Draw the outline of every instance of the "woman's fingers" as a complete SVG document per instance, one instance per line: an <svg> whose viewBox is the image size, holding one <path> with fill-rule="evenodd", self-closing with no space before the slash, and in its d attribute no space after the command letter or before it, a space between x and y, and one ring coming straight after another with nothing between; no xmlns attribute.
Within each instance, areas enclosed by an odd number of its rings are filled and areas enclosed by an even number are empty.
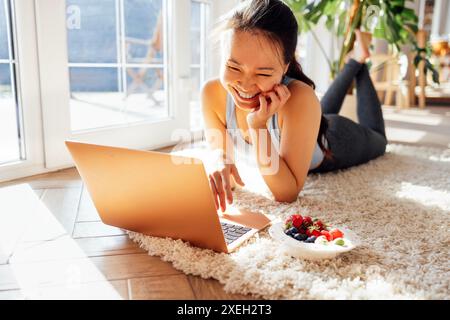
<svg viewBox="0 0 450 320"><path fill-rule="evenodd" d="M231 168L231 174L232 174L234 179L239 185L244 186L245 186L245 185L240 176L236 167L233 165Z"/></svg>
<svg viewBox="0 0 450 320"><path fill-rule="evenodd" d="M220 172L215 172L213 175L214 180L215 184L216 190L217 191L220 205L220 208L223 210L221 211L225 211L226 207L225 198L225 193L221 176Z"/></svg>
<svg viewBox="0 0 450 320"><path fill-rule="evenodd" d="M258 111L267 112L267 101L265 97L261 94L259 96L259 100L260 104L259 109Z"/></svg>
<svg viewBox="0 0 450 320"><path fill-rule="evenodd" d="M210 184L212 192L213 192L213 196L215 204L216 210L220 209L219 208L218 197L217 189L216 189L214 180L212 176L210 176L209 179Z"/></svg>
<svg viewBox="0 0 450 320"><path fill-rule="evenodd" d="M227 172L226 172L222 174L222 180L225 192L226 199L230 205L233 201L232 191L231 189L230 174Z"/></svg>
<svg viewBox="0 0 450 320"><path fill-rule="evenodd" d="M275 106L275 108L278 108L279 104L280 106L281 101L280 99L274 91L270 91L268 94L272 101L271 106ZM275 110L271 109L273 110L269 110L273 112Z"/></svg>
<svg viewBox="0 0 450 320"><path fill-rule="evenodd" d="M281 102L281 104L283 104L288 100L290 96L290 92L286 85L279 85L275 87L275 91L277 94Z"/></svg>

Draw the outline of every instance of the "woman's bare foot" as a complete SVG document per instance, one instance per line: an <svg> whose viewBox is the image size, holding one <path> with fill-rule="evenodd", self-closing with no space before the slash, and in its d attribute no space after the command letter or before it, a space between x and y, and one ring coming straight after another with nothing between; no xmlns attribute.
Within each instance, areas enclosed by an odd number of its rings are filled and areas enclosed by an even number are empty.
<svg viewBox="0 0 450 320"><path fill-rule="evenodd" d="M346 56L346 62L348 62L348 59L352 58L360 63L365 63L368 57L370 57L370 54L368 46L364 41L362 38L361 30L357 29L355 31L356 39L355 41L353 50Z"/></svg>

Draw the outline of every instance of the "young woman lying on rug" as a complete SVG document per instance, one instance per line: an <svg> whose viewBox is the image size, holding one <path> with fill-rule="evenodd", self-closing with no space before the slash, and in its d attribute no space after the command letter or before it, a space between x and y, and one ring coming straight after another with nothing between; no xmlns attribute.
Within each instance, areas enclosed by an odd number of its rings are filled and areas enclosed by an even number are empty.
<svg viewBox="0 0 450 320"><path fill-rule="evenodd" d="M295 56L298 28L296 20L290 8L280 0L254 0L246 2L235 10L226 20L226 25L221 31L222 57L220 79L209 80L202 88L202 107L207 141L212 149L220 152L217 168L209 172L211 188L215 194L216 207L225 210L227 201L232 204L232 190L234 182L244 185L235 166L234 151L253 158L264 180L277 201L292 202L296 200L304 185L308 173L322 173L362 164L384 154L387 143L381 106L364 61L369 57L368 49L363 43L358 30L354 51L349 56L346 64L319 103L314 91L314 83L303 72ZM358 124L338 114L352 80L356 79ZM221 139L217 139L216 133L221 134Z"/></svg>

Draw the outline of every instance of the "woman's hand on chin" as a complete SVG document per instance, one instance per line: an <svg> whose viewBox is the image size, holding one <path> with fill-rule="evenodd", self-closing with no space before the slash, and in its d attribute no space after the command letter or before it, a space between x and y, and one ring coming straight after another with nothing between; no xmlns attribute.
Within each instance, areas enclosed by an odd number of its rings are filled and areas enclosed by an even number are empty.
<svg viewBox="0 0 450 320"><path fill-rule="evenodd" d="M273 90L259 95L259 107L255 108L255 110L250 112L247 116L247 121L249 128L255 129L264 128L266 125L268 119L269 119L283 107L290 97L290 92L286 85L279 84L274 86Z"/></svg>

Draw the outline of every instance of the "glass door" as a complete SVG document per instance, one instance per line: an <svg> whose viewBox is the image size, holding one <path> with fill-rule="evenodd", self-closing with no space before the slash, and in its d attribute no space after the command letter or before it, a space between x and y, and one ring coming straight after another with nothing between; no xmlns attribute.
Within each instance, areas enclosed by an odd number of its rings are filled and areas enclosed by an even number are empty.
<svg viewBox="0 0 450 320"><path fill-rule="evenodd" d="M36 174L42 172L44 159L43 153L39 85L35 35L34 6L33 1L0 0L0 181Z"/></svg>
<svg viewBox="0 0 450 320"><path fill-rule="evenodd" d="M191 91L190 80L191 44L189 40L190 20L191 0L103 0L99 1L81 0L68 0L64 1L40 0L36 4L38 30L41 85L43 106L46 168L57 168L73 164L64 144L65 139L75 139L88 142L144 149L149 149L175 144L171 136L175 130L189 130L190 121L189 100ZM63 79L56 83L52 79Z"/></svg>
<svg viewBox="0 0 450 320"><path fill-rule="evenodd" d="M110 0L94 2L90 0L66 0L67 26L68 63L70 79L70 103L71 129L73 133L114 126L129 125L140 122L161 120L169 117L167 82L168 67L166 53L166 37L164 33L164 24L167 19L165 1L157 0L123 1Z"/></svg>
<svg viewBox="0 0 450 320"><path fill-rule="evenodd" d="M13 20L12 9L9 1L5 0L0 0L0 147L0 164L5 164L19 161L25 159L23 132L23 123L21 120L21 109L18 100L16 81L16 71L17 63L13 43Z"/></svg>

